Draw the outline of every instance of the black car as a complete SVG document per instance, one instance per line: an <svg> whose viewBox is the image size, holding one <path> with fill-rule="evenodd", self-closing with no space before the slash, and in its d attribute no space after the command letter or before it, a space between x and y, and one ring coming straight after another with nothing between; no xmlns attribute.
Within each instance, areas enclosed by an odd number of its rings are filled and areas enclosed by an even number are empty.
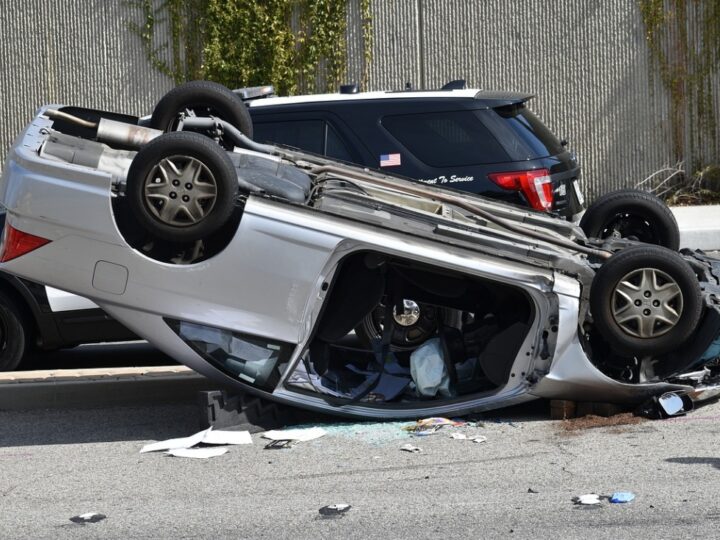
<svg viewBox="0 0 720 540"><path fill-rule="evenodd" d="M255 141L278 143L419 180L425 183L446 186L495 198L572 218L583 210L583 200L578 184L580 169L574 156L566 148L525 105L532 95L528 94L461 89L446 89L432 92L386 92L346 93L249 100Z"/></svg>

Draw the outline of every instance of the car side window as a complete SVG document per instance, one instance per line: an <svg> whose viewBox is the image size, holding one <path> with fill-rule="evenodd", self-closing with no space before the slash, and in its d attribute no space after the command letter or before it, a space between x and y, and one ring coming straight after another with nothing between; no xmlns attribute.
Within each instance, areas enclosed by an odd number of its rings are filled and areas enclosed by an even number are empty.
<svg viewBox="0 0 720 540"><path fill-rule="evenodd" d="M325 155L332 158L342 160L342 161L353 162L358 161L353 159L347 147L335 129L331 124L326 124L326 140Z"/></svg>
<svg viewBox="0 0 720 540"><path fill-rule="evenodd" d="M354 161L347 147L335 129L328 123L323 120L294 120L290 121L266 122L254 122L254 139L260 142L276 143L294 147L314 153L345 161Z"/></svg>
<svg viewBox="0 0 720 540"><path fill-rule="evenodd" d="M391 116L387 116L382 119L382 126L421 161L433 167L443 167L505 162L510 161L509 155L473 110Z"/></svg>

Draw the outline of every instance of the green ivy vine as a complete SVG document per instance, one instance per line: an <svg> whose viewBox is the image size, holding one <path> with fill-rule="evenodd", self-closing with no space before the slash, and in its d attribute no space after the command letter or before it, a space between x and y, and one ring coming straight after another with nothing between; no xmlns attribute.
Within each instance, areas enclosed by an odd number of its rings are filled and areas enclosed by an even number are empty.
<svg viewBox="0 0 720 540"><path fill-rule="evenodd" d="M273 84L277 92L284 95L322 91L335 91L347 75L347 26L349 2L359 2L364 59L361 84L366 85L371 61L372 27L370 0L166 0L156 8L153 0L129 0L128 4L139 12L141 22L128 22L129 29L140 38L149 61L152 66L178 83L194 79L208 79L233 87Z"/></svg>
<svg viewBox="0 0 720 540"><path fill-rule="evenodd" d="M692 110L699 123L698 128L716 140L717 114L713 103L712 78L720 68L720 0L638 0L649 49L657 68L662 83L669 93L671 106L672 145L675 159L681 160L683 156L685 115L688 109ZM689 5L699 16L694 25L700 35L688 34L688 19ZM693 164L697 168L702 164Z"/></svg>

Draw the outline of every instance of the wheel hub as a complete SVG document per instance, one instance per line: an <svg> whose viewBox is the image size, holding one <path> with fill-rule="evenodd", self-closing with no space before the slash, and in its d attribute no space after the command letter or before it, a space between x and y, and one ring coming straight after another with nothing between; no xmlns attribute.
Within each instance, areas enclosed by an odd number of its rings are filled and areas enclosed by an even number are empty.
<svg viewBox="0 0 720 540"><path fill-rule="evenodd" d="M656 231L654 231L652 225L648 220L641 216L627 213L614 215L605 225L600 234L600 238L612 238L616 239L625 238L632 238L646 243L659 244L659 238Z"/></svg>
<svg viewBox="0 0 720 540"><path fill-rule="evenodd" d="M401 326L408 327L417 323L420 317L420 308L418 304L412 300L404 299L403 302L403 310L401 313L397 313L397 305L393 309L393 316L396 323Z"/></svg>
<svg viewBox="0 0 720 540"><path fill-rule="evenodd" d="M155 218L165 224L177 227L188 227L202 221L213 209L217 196L217 184L214 176L208 167L198 159L190 156L177 155L162 159L150 172L146 178L144 193L145 204Z"/></svg>
<svg viewBox="0 0 720 540"><path fill-rule="evenodd" d="M628 273L619 281L612 293L612 314L615 321L622 330L632 336L642 338L653 338L663 335L676 326L682 314L683 308L683 297L680 287L677 282L666 273L660 270L652 268L641 268Z"/></svg>

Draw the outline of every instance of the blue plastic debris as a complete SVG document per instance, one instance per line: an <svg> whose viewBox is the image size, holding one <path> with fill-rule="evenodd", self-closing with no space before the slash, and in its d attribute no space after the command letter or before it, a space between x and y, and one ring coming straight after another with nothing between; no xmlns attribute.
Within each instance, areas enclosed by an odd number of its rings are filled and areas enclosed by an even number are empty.
<svg viewBox="0 0 720 540"><path fill-rule="evenodd" d="M610 498L610 503L626 503L630 502L635 499L635 495L631 492L615 492Z"/></svg>

